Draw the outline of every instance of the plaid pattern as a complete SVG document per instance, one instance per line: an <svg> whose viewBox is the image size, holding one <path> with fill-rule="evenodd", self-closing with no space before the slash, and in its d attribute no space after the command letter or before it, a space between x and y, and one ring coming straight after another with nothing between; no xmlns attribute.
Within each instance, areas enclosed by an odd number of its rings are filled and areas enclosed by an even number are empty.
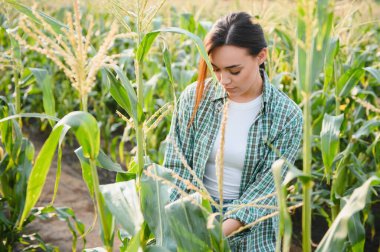
<svg viewBox="0 0 380 252"><path fill-rule="evenodd" d="M233 206L227 210L233 210L237 205L246 204L276 191L271 170L272 163L281 157L293 164L297 155L302 134L302 113L299 107L283 93L271 85L266 74L262 72L264 79L264 85L261 109L249 132L244 167L241 180L239 199L233 201ZM226 91L220 86L208 81L205 88L204 96L192 125L188 127L195 101L195 83L187 87L180 97L178 108L173 118L165 155L164 166L171 169L181 177L192 182L196 186L198 186L187 169L183 165L180 159L179 151L202 182L206 163L220 127L223 113L223 106L227 96ZM253 226L252 228L230 237L229 241L232 251L275 251L275 246L278 229L278 217L272 217ZM253 222L273 212L272 209L252 207L245 207L225 216L225 219L230 218L239 220L245 225ZM258 205L277 205L275 196L254 203ZM174 202L180 195L176 190L172 190L170 199ZM177 181L177 185L183 190L188 192L184 183ZM284 168L282 173L283 177L288 169Z"/></svg>

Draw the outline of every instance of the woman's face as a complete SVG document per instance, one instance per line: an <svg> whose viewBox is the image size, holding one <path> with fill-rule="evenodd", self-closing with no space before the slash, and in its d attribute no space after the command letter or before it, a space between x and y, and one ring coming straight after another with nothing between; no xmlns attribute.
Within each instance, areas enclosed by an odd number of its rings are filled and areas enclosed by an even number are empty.
<svg viewBox="0 0 380 252"><path fill-rule="evenodd" d="M229 45L225 45L216 48L211 52L210 56L214 71L220 83L225 89L230 99L236 102L247 102L256 98L262 93L263 82L260 75L259 68L260 64L265 61L267 53L267 49L265 48L256 56L249 55L248 49Z"/></svg>

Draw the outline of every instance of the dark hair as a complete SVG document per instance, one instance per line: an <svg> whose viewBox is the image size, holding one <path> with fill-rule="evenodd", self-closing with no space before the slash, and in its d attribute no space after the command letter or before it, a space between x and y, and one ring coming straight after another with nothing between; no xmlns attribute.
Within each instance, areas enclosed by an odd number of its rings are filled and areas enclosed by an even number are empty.
<svg viewBox="0 0 380 252"><path fill-rule="evenodd" d="M208 55L216 48L225 45L231 45L247 49L250 55L257 56L262 49L267 47L262 27L258 24L253 23L249 14L244 12L239 12L235 13L232 13L218 20L207 35L204 41L205 47ZM191 116L190 125L194 118L203 95L204 86L207 73L207 66L204 60L201 58L199 65L196 92L196 98L192 118ZM264 62L260 66L261 69L265 69Z"/></svg>

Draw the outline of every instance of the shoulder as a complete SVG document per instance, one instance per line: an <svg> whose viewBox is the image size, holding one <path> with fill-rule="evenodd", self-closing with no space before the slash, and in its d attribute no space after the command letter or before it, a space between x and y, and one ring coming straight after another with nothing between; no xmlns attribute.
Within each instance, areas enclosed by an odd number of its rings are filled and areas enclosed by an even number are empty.
<svg viewBox="0 0 380 252"><path fill-rule="evenodd" d="M196 98L196 96L197 82L193 82L184 89L181 94L179 100L180 105L187 107L194 107ZM211 79L207 79L205 82L205 87L203 96L202 103L207 101L210 100L215 92L215 90L213 87Z"/></svg>
<svg viewBox="0 0 380 252"><path fill-rule="evenodd" d="M302 127L303 122L303 118L302 111L298 105L284 93L272 85L270 83L270 96L267 103L267 112L271 119L273 125L280 131L285 128L292 127Z"/></svg>

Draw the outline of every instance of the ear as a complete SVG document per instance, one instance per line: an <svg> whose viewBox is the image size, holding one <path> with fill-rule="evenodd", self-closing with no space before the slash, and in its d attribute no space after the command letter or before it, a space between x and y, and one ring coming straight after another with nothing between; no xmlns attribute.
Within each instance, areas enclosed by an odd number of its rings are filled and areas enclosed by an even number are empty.
<svg viewBox="0 0 380 252"><path fill-rule="evenodd" d="M268 51L266 47L262 49L257 56L257 57L259 61L259 65L261 65L266 60Z"/></svg>

